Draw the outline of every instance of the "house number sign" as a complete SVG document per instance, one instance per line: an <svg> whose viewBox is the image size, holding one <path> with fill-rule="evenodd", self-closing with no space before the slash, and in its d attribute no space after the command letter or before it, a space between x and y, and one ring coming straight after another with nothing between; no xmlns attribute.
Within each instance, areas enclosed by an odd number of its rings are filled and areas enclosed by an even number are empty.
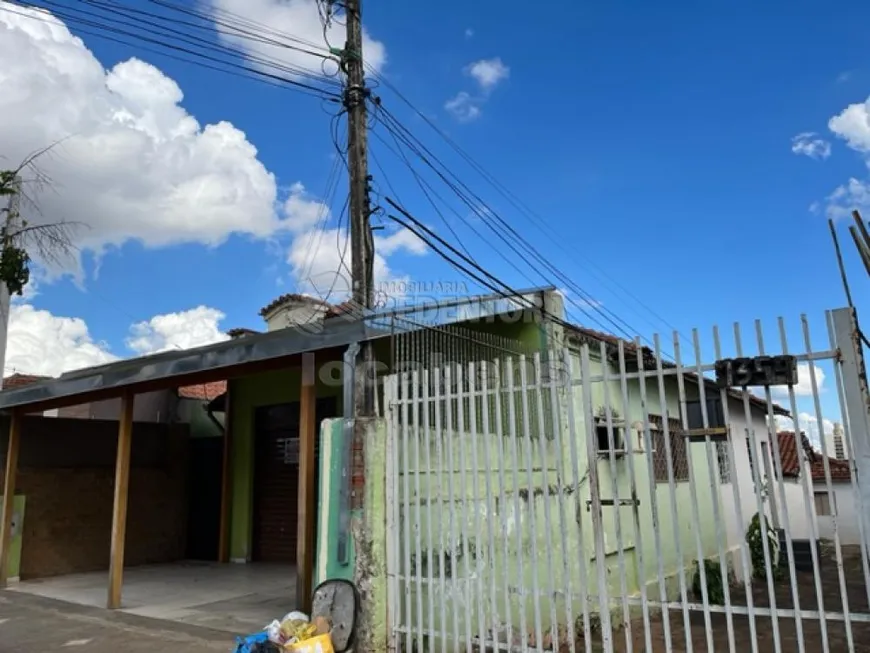
<svg viewBox="0 0 870 653"><path fill-rule="evenodd" d="M745 357L719 360L715 364L715 368L717 385L721 388L759 386L796 385L798 381L796 357L788 355L768 356Z"/></svg>

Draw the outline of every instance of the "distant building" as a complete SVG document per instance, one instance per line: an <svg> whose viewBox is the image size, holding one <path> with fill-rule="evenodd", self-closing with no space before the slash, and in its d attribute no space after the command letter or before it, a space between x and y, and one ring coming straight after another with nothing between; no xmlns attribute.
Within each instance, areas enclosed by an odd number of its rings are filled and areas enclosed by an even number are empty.
<svg viewBox="0 0 870 653"><path fill-rule="evenodd" d="M848 460L850 456L848 445L843 428L841 423L835 423L833 431L825 434L826 446L827 453L829 457L838 460Z"/></svg>

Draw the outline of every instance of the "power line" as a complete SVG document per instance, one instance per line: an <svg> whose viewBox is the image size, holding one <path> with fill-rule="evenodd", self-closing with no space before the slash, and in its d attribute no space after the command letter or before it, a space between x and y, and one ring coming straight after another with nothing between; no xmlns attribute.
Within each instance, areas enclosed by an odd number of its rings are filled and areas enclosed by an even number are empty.
<svg viewBox="0 0 870 653"><path fill-rule="evenodd" d="M215 57L171 43L118 28L113 25L89 20L61 12L53 12L33 3L18 3L23 7L28 7L47 14L45 18L21 11L17 11L8 6L0 6L0 10L50 24L56 24L58 16L71 23L85 25L85 28L76 27L76 31L100 38L130 46L130 42L117 36L124 36L169 50L170 52L155 50L136 44L138 48L206 68L268 83L285 88L290 86L301 92L328 100L337 101L339 96L322 88L232 61ZM228 70L178 55L173 55L172 52L179 52L242 71L248 74L240 74L232 70ZM87 26L99 31L87 30Z"/></svg>
<svg viewBox="0 0 870 653"><path fill-rule="evenodd" d="M529 255L554 274L567 286L586 299L586 306L570 297L565 298L605 330L613 330L630 339L632 328L627 322L608 309L604 309L581 287L570 279L541 254L497 213L446 167L426 146L421 143L385 109L381 107L384 118L383 123L387 129L393 131L426 165L431 168L471 210L481 218L497 237L522 259ZM611 326L607 327L591 315L587 307L601 315ZM526 253L519 251L515 243L519 243ZM434 158L444 171L434 164L430 157ZM476 207L469 195L478 203ZM451 180L448 175L457 181Z"/></svg>
<svg viewBox="0 0 870 653"><path fill-rule="evenodd" d="M432 121L425 113L420 110L393 84L370 65L369 72L382 84L390 90L449 145L457 154L487 181L521 213L534 222L561 251L577 261L579 252L568 250L562 240L549 223L520 199L488 171ZM588 270L601 281L612 284L619 289L637 305L645 310L653 317L673 331L677 332L683 339L688 339L679 330L625 287L586 257L585 262ZM588 268L598 268L600 276Z"/></svg>

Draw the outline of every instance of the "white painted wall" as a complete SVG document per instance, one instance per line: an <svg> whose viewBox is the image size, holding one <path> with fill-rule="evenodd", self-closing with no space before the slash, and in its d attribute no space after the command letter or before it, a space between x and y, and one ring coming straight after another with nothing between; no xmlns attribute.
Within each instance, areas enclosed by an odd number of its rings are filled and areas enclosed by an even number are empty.
<svg viewBox="0 0 870 653"><path fill-rule="evenodd" d="M733 449L732 482L721 486L721 495L728 536L728 545L736 573L742 578L741 546L752 517L758 512L758 504L747 445L747 422L742 401L732 398L728 404L731 441ZM771 478L767 484L767 498L763 504L767 518L775 518L778 526L785 529L787 514L789 530L793 539L814 539L816 517L810 490L810 502L806 501L803 487L804 479L809 483L809 465L805 464L802 471L802 477L797 479L783 478L782 488L776 478ZM754 433L756 449L755 459L759 476L763 479L767 476L761 450L770 440L764 411L752 407L750 415L750 424ZM781 499L784 490L785 502ZM735 487L738 495L735 500ZM738 514L738 501L741 510ZM768 464L774 464L771 458Z"/></svg>
<svg viewBox="0 0 870 653"><path fill-rule="evenodd" d="M860 545L860 533L855 496L855 491L850 482L833 482L831 487L834 491L836 506L837 528L841 545ZM819 531L819 536L823 539L834 540L834 520L832 516L819 515L817 519ZM816 485L817 492L825 490L824 482Z"/></svg>

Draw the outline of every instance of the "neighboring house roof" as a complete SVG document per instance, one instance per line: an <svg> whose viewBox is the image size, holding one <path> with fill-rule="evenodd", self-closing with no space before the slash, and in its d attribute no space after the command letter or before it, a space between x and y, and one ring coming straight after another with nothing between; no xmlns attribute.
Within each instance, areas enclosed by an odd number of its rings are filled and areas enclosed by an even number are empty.
<svg viewBox="0 0 870 653"><path fill-rule="evenodd" d="M19 373L15 373L3 379L3 390L22 387L52 378L48 376L21 374Z"/></svg>
<svg viewBox="0 0 870 653"><path fill-rule="evenodd" d="M605 343L608 354L613 361L618 360L618 352L619 342L623 343L626 365L637 364L637 347L635 343L611 334L575 325L570 325L571 330L576 338L585 344L596 345L601 342ZM655 353L649 348L641 346L641 352L645 369L655 369L656 363ZM767 401L748 392L750 405L767 413ZM788 410L772 402L772 409L774 414L788 417L792 414ZM733 388L727 390L727 394L734 399L742 401L744 396L742 391ZM718 393L720 389L712 379L705 379L706 387ZM683 375L685 379L689 379L697 382L697 374L686 369ZM676 365L662 359L662 369L675 369Z"/></svg>
<svg viewBox="0 0 870 653"><path fill-rule="evenodd" d="M330 306L327 302L311 296L295 293L286 293L276 298L271 302L260 310L259 315L264 317L282 305L291 301Z"/></svg>
<svg viewBox="0 0 870 653"><path fill-rule="evenodd" d="M797 445L797 439L794 431L782 431L777 433L777 437L783 476L795 478L799 477L802 464ZM812 463L817 458L810 442L805 434L801 432L801 447L807 455L807 457Z"/></svg>
<svg viewBox="0 0 870 653"><path fill-rule="evenodd" d="M835 459L828 457L832 482L849 482L851 479L851 463L847 460ZM826 484L826 479L824 463L824 459L821 455L817 455L815 461L811 466L811 473L813 481Z"/></svg>
<svg viewBox="0 0 870 653"><path fill-rule="evenodd" d="M227 381L215 381L217 382L203 383L194 385L178 387L178 396L182 398L192 399L204 401L211 401L226 392L227 386Z"/></svg>

